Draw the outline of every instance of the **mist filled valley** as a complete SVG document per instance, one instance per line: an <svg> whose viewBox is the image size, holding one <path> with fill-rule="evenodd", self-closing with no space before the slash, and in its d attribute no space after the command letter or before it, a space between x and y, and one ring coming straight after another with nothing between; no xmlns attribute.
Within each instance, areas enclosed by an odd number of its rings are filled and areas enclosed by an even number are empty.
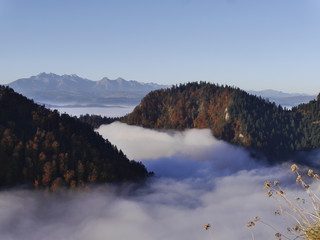
<svg viewBox="0 0 320 240"><path fill-rule="evenodd" d="M196 129L181 131L157 131L115 122L108 125L102 125L97 131L120 149L131 159L142 162L148 170L155 173L153 177L149 177L143 184L126 183L118 184L91 184L87 190L71 190L54 193L22 189L1 190L0 195L0 240L23 239L53 239L139 239L143 240L162 239L251 239L251 233L246 224L256 216L277 227L278 231L286 232L286 228L293 225L293 221L284 216L274 216L274 211L278 208L276 200L267 198L262 184L267 180L279 180L289 197L304 196L304 191L295 185L295 177L290 170L290 162L273 166L268 165L264 159L254 159L246 149L234 146L214 138L209 129ZM267 240L274 238L275 231L258 222L253 230L257 239ZM204 224L211 224L210 232L203 228ZM312 157L318 157L316 151Z"/></svg>
<svg viewBox="0 0 320 240"><path fill-rule="evenodd" d="M111 118L88 114L79 118L45 108L8 87L0 86L0 145L0 240L32 239L36 240L71 239L115 239L119 240L134 239L148 240L153 239L257 239L268 240L277 235L293 239L302 232L309 232L308 226L319 218L293 213L303 220L296 231L297 220L290 215L291 202L286 200L299 198L293 211L308 211L319 204L317 199L310 202L307 193L318 192L319 146L319 125L317 121L319 115L320 97L290 110L232 87L197 82L154 91L147 95L132 112L123 117ZM314 168L314 172L307 171L310 166ZM293 165L296 161L301 169ZM291 232L287 233L288 226Z"/></svg>
<svg viewBox="0 0 320 240"><path fill-rule="evenodd" d="M0 240L273 240L320 240L320 53L320 1L314 0L218 0L163 0L81 1L0 0Z"/></svg>

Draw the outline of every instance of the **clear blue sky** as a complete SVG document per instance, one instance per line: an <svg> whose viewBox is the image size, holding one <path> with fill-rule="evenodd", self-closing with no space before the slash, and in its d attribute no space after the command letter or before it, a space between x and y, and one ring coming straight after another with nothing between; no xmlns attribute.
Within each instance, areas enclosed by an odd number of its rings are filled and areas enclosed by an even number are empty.
<svg viewBox="0 0 320 240"><path fill-rule="evenodd" d="M52 72L58 74L74 74L94 80L99 80L103 77L132 79L145 82L153 82L168 84L200 80L236 86L248 90L274 89L290 92L320 93L320 0L314 0L99 0L0 0L0 83L8 83L22 77L27 77L43 72Z"/></svg>

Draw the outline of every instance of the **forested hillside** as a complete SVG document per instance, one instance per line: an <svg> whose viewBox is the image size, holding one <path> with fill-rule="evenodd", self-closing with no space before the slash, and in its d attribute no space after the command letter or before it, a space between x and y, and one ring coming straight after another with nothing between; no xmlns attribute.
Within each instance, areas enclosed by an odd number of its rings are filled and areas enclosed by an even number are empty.
<svg viewBox="0 0 320 240"><path fill-rule="evenodd" d="M16 93L10 88L0 86L0 185L5 186L23 183L28 183L33 184L38 187L44 187L53 190L61 186L73 187L82 186L86 183L123 181L140 179L146 177L148 173L143 165L134 161L129 161L125 155L109 142L96 133L91 126L65 114L60 115L57 111L51 111Z"/></svg>
<svg viewBox="0 0 320 240"><path fill-rule="evenodd" d="M166 129L207 128L211 129L214 136L220 139L258 151L270 156L276 156L285 155L294 151L301 150L310 150L320 147L319 137L320 123L319 113L320 107L319 101L314 101L308 104L304 104L292 110L288 110L267 101L261 98L249 94L244 91L237 88L227 86L223 86L202 82L198 83L194 83L182 84L171 88L154 91L148 94L134 110L133 112L121 120L129 124L138 125L149 128Z"/></svg>
<svg viewBox="0 0 320 240"><path fill-rule="evenodd" d="M86 115L81 115L78 117L74 117L77 119L92 126L93 128L97 128L102 125L105 124L109 124L116 121L118 121L121 119L118 117L103 117L99 115L94 115L84 114Z"/></svg>
<svg viewBox="0 0 320 240"><path fill-rule="evenodd" d="M293 113L299 114L303 116L302 117L299 127L298 132L300 132L301 139L298 143L298 148L301 149L312 149L319 148L320 144L320 93L317 98L317 100L310 101L310 102L306 104L302 104L292 109Z"/></svg>

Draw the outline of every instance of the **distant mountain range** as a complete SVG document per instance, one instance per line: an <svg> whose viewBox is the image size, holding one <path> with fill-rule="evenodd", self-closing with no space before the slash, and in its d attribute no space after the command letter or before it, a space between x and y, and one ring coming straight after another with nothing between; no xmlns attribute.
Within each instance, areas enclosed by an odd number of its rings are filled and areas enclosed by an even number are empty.
<svg viewBox="0 0 320 240"><path fill-rule="evenodd" d="M136 81L119 78L111 80L106 77L98 81L89 80L75 75L59 75L52 73L41 73L35 76L20 79L8 84L9 87L38 103L44 104L48 106L83 107L102 107L108 105L135 105L139 104L142 98L151 91L171 87L167 85L161 85L154 83L144 83ZM271 102L290 108L299 104L308 102L317 96L300 93L285 93L280 91L270 90L264 90L262 91L246 91L249 93L267 99Z"/></svg>
<svg viewBox="0 0 320 240"><path fill-rule="evenodd" d="M269 89L268 90L256 91L247 91L248 93L253 95L260 96L270 101L270 102L274 102L279 105L281 105L285 107L291 107L296 106L303 103L307 103L312 100L316 99L316 95L312 95L301 93L285 93L281 91L277 91Z"/></svg>
<svg viewBox="0 0 320 240"><path fill-rule="evenodd" d="M130 81L120 78L113 80L111 80L105 77L99 81L94 81L80 77L76 75L59 75L52 73L40 73L40 75L19 79L7 85L12 88L17 92L39 103L48 105L89 106L100 106L116 104L123 104L134 105L138 104L143 97L151 91L162 88L166 88L169 86L152 83L146 83L130 80Z"/></svg>

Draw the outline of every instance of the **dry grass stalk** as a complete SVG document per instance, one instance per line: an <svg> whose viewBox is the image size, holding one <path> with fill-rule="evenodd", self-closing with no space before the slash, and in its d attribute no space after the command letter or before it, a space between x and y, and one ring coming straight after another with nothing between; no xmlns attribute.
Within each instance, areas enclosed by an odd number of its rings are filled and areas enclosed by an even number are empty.
<svg viewBox="0 0 320 240"><path fill-rule="evenodd" d="M254 222L260 222L274 230L276 233L275 238L280 240L283 239L293 240L297 239L312 240L320 240L320 199L318 196L304 180L302 176L299 172L299 168L295 163L291 167L291 171L297 175L296 181L306 192L309 198L309 201L307 201L298 197L293 200L287 197L286 193L280 186L277 180L272 184L269 180L264 183L264 187L268 191L266 193L268 197L275 199L279 205L279 210L274 211L276 215L284 214L293 220L297 224L293 227L287 229L289 234L293 237L290 237L281 233L273 226L267 223L262 221L258 216L252 221L248 222L247 226L249 227L252 233L252 239L255 239L253 234L252 227L255 225ZM319 182L319 175L314 173L313 169L309 169L307 173L308 176ZM311 203L308 205L305 203Z"/></svg>

